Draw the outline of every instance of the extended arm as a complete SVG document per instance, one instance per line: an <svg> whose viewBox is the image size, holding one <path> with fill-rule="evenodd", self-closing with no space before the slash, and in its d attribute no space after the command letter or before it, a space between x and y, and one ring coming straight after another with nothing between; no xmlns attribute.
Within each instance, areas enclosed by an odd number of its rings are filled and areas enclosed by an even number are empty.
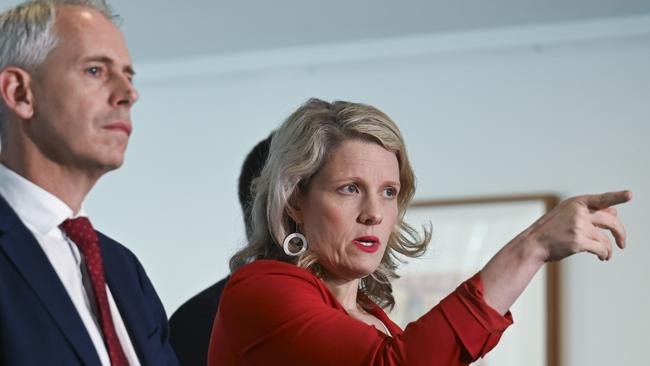
<svg viewBox="0 0 650 366"><path fill-rule="evenodd" d="M492 307L502 314L506 313L525 288L542 265L546 262L557 261L579 252L590 252L602 260L609 260L612 256L613 246L603 229L611 231L616 243L621 249L625 247L626 237L624 228L617 215L617 211L612 206L629 201L632 195L628 190L594 195L577 196L566 200L538 220L501 249L486 265L481 272L484 285L484 300Z"/></svg>

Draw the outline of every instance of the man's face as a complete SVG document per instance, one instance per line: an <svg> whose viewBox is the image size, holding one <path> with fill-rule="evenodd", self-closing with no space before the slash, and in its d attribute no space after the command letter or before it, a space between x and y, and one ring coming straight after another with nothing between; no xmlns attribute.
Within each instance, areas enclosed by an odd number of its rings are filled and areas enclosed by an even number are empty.
<svg viewBox="0 0 650 366"><path fill-rule="evenodd" d="M139 96L132 84L133 71L129 54L122 33L102 14L90 8L78 6L60 6L57 10L57 17L53 30L58 38L58 42L41 67L33 74L32 89L34 96L34 116L28 122L27 133L45 157L66 169L102 174L118 167L122 164L131 129L130 109Z"/></svg>

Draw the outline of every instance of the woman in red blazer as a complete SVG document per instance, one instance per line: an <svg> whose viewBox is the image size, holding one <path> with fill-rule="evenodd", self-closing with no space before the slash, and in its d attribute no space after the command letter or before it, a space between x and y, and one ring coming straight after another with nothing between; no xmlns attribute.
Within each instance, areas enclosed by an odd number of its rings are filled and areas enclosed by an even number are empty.
<svg viewBox="0 0 650 366"><path fill-rule="evenodd" d="M273 137L266 166L254 184L253 231L250 243L231 259L232 276L223 293L213 330L209 353L209 365L466 365L484 355L496 345L502 333L513 321L508 310L544 262L558 260L578 252L589 251L603 260L611 258L612 245L601 228L610 230L621 248L625 242L625 232L611 205L628 201L632 196L626 191L576 197L565 201L511 241L480 271L419 319L402 330L382 311L394 304L390 281L396 277L395 253L414 257L424 252L431 236L427 230L421 235L403 220L406 209L414 193L414 177L399 129L389 117L371 106L346 102L329 103L312 98L288 118Z"/></svg>

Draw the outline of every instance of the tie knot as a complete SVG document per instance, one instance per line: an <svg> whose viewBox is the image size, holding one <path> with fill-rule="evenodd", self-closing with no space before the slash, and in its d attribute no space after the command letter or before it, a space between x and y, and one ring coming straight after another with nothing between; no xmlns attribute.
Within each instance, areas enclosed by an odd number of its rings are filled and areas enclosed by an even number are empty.
<svg viewBox="0 0 650 366"><path fill-rule="evenodd" d="M98 239L93 227L88 218L84 217L80 217L72 219L67 219L59 226L71 240L84 252L89 247L97 244Z"/></svg>

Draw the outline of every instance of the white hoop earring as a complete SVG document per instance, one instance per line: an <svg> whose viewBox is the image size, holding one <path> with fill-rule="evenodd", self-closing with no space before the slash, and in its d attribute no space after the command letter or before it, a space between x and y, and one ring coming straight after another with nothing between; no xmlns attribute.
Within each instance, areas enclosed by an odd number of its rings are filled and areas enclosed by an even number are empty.
<svg viewBox="0 0 650 366"><path fill-rule="evenodd" d="M302 233L294 232L286 237L283 242L283 249L285 253L290 256L297 256L305 252L307 248L308 244L306 238ZM298 252L291 252L289 245L291 241L296 238L301 241L301 246Z"/></svg>

